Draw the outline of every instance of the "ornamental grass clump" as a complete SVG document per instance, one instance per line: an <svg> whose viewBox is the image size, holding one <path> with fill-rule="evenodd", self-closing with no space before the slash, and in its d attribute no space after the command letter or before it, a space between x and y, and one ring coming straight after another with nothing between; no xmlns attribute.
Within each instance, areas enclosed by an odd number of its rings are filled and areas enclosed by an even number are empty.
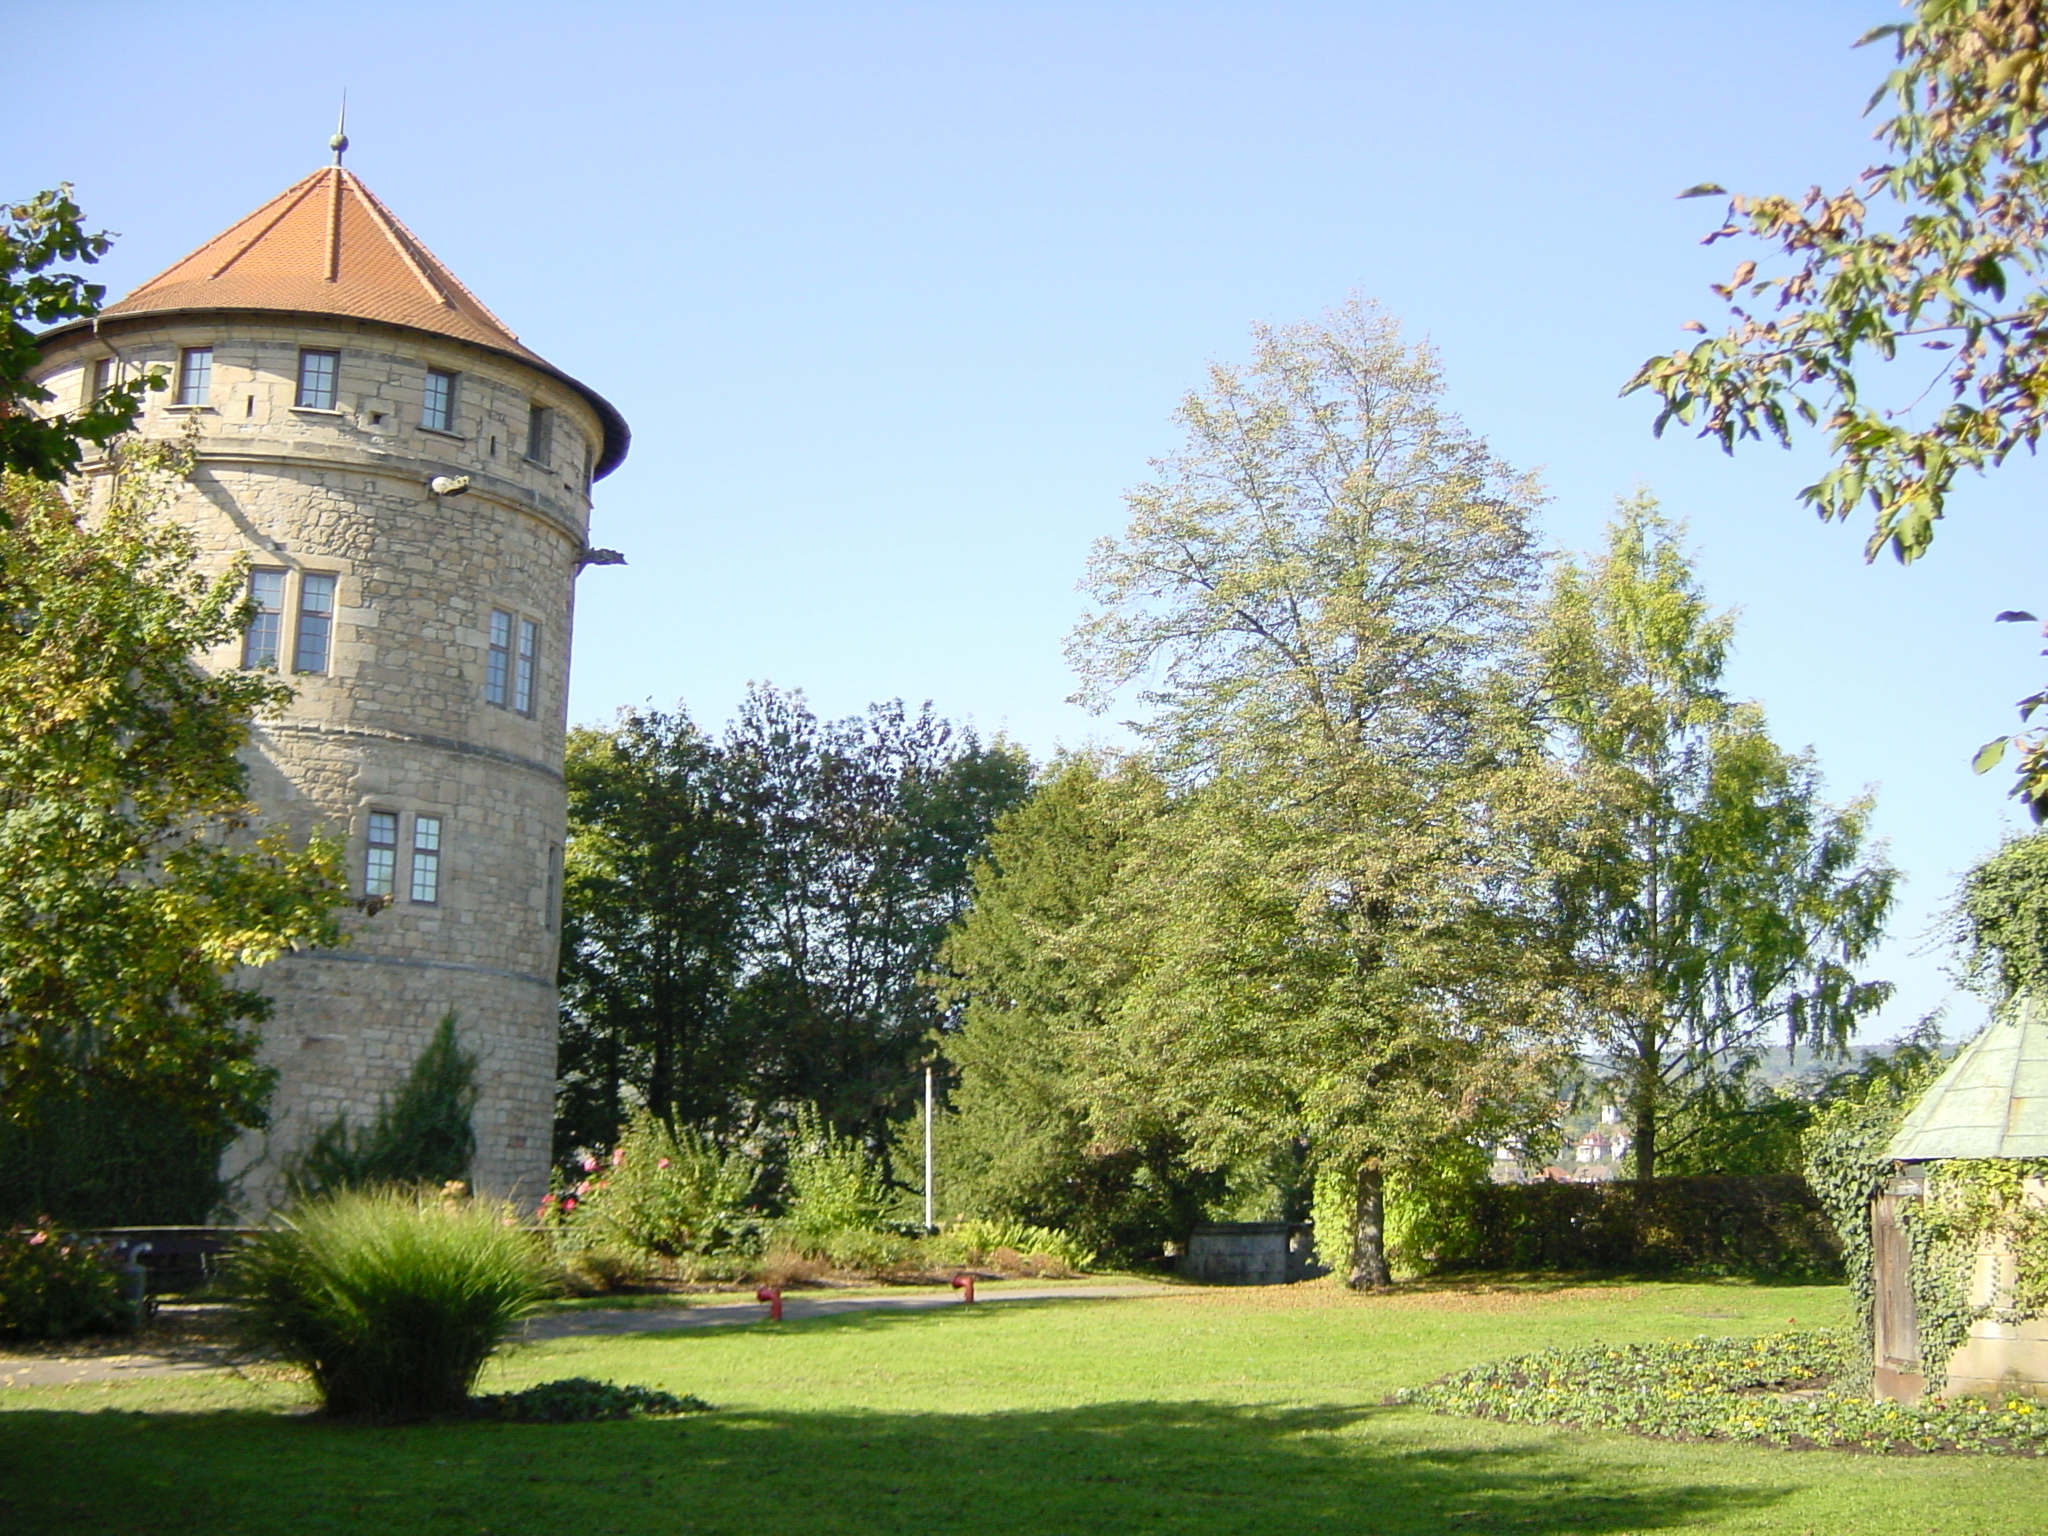
<svg viewBox="0 0 2048 1536"><path fill-rule="evenodd" d="M545 1269L541 1247L502 1204L464 1199L452 1188L438 1191L391 1188L343 1193L304 1204L235 1255L230 1280L244 1342L307 1369L328 1415L377 1422L397 1422L462 1412L483 1363L544 1294Z"/></svg>

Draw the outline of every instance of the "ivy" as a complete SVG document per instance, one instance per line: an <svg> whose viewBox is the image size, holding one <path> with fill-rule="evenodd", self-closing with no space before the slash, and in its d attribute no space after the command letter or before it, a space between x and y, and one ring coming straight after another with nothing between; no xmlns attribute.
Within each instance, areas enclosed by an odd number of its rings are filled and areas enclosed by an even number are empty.
<svg viewBox="0 0 2048 1536"><path fill-rule="evenodd" d="M1945 1376L1949 1360L1976 1322L1989 1317L2009 1326L2022 1323L2048 1312L2048 1207L2029 1195L2028 1183L2048 1177L2048 1159L1956 1159L1932 1167L1923 1199L1908 1207L1903 1217L1911 1245L1913 1286L1924 1374L1931 1383ZM2013 1286L1994 1304L1972 1304L1969 1293L1978 1255L1989 1241L2001 1242L2015 1259Z"/></svg>

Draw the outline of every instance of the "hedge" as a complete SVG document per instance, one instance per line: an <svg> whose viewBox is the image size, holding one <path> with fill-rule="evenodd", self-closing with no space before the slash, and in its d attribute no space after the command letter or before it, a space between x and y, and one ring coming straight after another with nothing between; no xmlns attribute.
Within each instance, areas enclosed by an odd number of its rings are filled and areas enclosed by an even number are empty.
<svg viewBox="0 0 2048 1536"><path fill-rule="evenodd" d="M1842 1273L1842 1243L1816 1195L1798 1175L1676 1177L1649 1182L1489 1184L1475 1191L1463 1234L1444 1243L1432 1257L1436 1270L1662 1271L1679 1269L1793 1278L1839 1278Z"/></svg>

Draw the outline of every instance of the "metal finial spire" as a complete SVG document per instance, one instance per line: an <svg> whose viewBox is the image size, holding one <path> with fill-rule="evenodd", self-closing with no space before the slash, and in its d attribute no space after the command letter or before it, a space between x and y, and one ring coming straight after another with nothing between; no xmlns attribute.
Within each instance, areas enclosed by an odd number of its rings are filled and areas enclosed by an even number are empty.
<svg viewBox="0 0 2048 1536"><path fill-rule="evenodd" d="M349 140L345 132L346 112L346 94L345 89L342 95L340 111L336 131L329 141L329 146L334 152L334 165L338 167L342 164L344 154L349 147Z"/></svg>

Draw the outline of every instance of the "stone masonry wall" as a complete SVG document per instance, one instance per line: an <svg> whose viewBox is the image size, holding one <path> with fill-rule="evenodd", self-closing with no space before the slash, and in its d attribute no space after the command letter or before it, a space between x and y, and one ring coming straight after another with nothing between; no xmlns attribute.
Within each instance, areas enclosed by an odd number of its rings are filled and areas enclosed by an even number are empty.
<svg viewBox="0 0 2048 1536"><path fill-rule="evenodd" d="M41 378L65 406L82 397L101 357L130 372L156 364L175 375L182 347L213 347L211 395L202 407L179 407L154 394L141 430L167 436L198 423L201 463L176 504L212 570L238 558L287 574L283 667L290 673L301 583L308 573L338 578L328 669L291 676L299 694L281 718L261 723L250 752L253 792L266 820L346 835L353 882L363 881L371 812L397 814L396 896L380 912L350 917L350 943L340 951L284 958L253 977L278 1006L264 1030L266 1057L282 1074L268 1136L245 1138L228 1159L252 1211L276 1199L280 1167L311 1131L342 1113L360 1121L397 1085L442 1015L453 1009L464 1045L480 1057L477 1182L486 1191L532 1199L546 1184L555 1064L557 889L566 810L561 775L574 582L588 527L590 473L602 427L584 398L541 371L482 348L363 321L193 313L107 322L52 349ZM485 667L493 609L540 625L531 714L485 702ZM410 900L409 841L417 815L442 818L439 900ZM300 348L340 352L336 409L318 412L293 406ZM455 432L436 432L420 424L427 367L458 374ZM525 458L529 406L554 411L553 449L545 466ZM468 495L435 498L426 485L436 475L472 477ZM206 660L240 665L239 645Z"/></svg>

